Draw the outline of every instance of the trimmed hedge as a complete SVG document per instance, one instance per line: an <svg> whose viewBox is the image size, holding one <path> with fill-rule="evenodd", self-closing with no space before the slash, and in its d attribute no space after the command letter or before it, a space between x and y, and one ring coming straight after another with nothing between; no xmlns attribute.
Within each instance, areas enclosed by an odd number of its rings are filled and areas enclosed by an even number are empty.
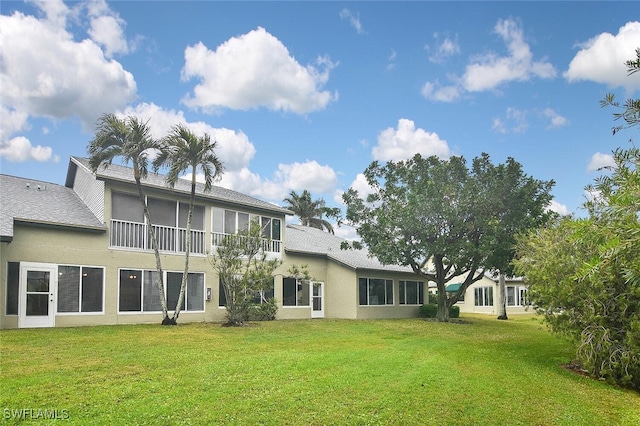
<svg viewBox="0 0 640 426"><path fill-rule="evenodd" d="M422 318L436 318L437 314L437 307L438 307L436 303L427 303L429 304L424 304L420 306L419 311L419 316ZM449 309L449 318L458 318L460 314L460 308L457 306L451 306Z"/></svg>

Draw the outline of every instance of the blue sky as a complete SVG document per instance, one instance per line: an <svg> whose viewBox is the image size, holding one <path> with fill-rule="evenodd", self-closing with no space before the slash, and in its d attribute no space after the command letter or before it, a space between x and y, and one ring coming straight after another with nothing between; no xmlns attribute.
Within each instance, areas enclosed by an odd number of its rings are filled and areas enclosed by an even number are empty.
<svg viewBox="0 0 640 426"><path fill-rule="evenodd" d="M220 185L280 204L289 191L307 189L333 206L340 206L342 192L351 187L366 191L361 174L371 161L404 160L416 154L472 158L486 151L497 165L512 156L523 165L525 172L539 179L555 179L553 210L580 214L586 186L598 176L597 168L611 163L612 149L629 146L631 131L612 136L612 110L600 108L599 101L610 91L621 99L639 96L640 73L628 77L624 63L640 45L640 14L632 2L310 2L116 1L112 2L2 1L0 21L0 169L2 173L63 184L70 155L83 156L94 133L96 119L105 111L148 119L155 136L162 137L173 124L184 123L198 133L210 133L219 143L219 154L226 168ZM347 236L354 231L345 228L337 233Z"/></svg>

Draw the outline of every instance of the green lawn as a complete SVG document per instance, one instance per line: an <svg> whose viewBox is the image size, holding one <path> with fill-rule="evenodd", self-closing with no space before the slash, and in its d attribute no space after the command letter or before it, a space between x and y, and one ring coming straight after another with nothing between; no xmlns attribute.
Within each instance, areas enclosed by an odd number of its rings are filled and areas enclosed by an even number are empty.
<svg viewBox="0 0 640 426"><path fill-rule="evenodd" d="M36 417L56 410L60 423L85 425L182 424L291 424L550 425L640 425L640 393L619 389L565 370L560 365L570 360L573 353L567 344L548 332L538 319L527 316L498 321L491 317L466 316L467 324L445 324L415 319L366 321L324 320L262 322L243 328L229 328L214 324L185 324L174 327L150 325L0 331L1 422L12 424L14 411L25 409L34 423L47 424Z"/></svg>

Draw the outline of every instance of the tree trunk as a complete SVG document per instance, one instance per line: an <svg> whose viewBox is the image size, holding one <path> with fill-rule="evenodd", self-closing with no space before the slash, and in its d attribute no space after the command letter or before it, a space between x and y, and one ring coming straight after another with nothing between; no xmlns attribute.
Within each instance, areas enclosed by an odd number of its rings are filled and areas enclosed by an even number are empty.
<svg viewBox="0 0 640 426"><path fill-rule="evenodd" d="M141 183L140 173L135 162L134 163L134 177L138 191L139 199L143 207L144 216L147 223L147 232L148 236L151 240L152 248L154 252L156 264L156 269L158 277L156 282L159 292L163 316L162 325L169 325L171 321L169 317L164 289L163 276L163 271L161 265L161 260L156 236L153 230L150 214L144 196Z"/></svg>
<svg viewBox="0 0 640 426"><path fill-rule="evenodd" d="M502 320L506 320L508 319L506 311L506 295L505 274L500 271L499 276L498 284L499 282L498 290L499 294L498 301L498 315L497 319Z"/></svg>
<svg viewBox="0 0 640 426"><path fill-rule="evenodd" d="M438 306L437 310L436 319L441 322L449 322L449 309L447 301L446 287L446 283L438 283L438 295L437 293L438 301Z"/></svg>
<svg viewBox="0 0 640 426"><path fill-rule="evenodd" d="M191 237L192 217L195 201L196 175L196 168L194 165L192 173L191 191L185 239L185 265L182 279L180 292L172 320L176 322L176 324L180 313L182 304L184 300L187 282L188 281L189 263L189 259L191 244Z"/></svg>

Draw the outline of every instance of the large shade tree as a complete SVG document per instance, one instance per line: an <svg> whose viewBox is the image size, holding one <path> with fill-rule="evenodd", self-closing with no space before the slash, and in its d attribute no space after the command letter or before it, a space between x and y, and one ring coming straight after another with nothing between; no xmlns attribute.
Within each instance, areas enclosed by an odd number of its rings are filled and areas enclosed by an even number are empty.
<svg viewBox="0 0 640 426"><path fill-rule="evenodd" d="M152 223L150 215L142 185L142 180L148 176L149 154L156 154L160 148L160 143L152 137L148 124L133 116L129 116L125 118L120 118L113 114L102 114L97 123L97 130L94 139L88 144L89 165L94 173L101 167L105 168L112 164L114 159L119 158L126 164L131 164L140 202L142 206L145 219L147 223L148 237L155 255L157 275L156 283L159 291L163 316L163 324L169 323L163 280L163 275L157 239L150 224Z"/></svg>
<svg viewBox="0 0 640 426"><path fill-rule="evenodd" d="M180 291L171 323L176 325L184 300L185 292L188 279L189 265L192 237L191 233L192 225L192 219L195 201L198 171L200 172L204 182L203 191L209 193L215 180L220 177L223 171L223 165L215 152L217 145L216 141L212 141L209 135L205 133L200 137L185 126L180 124L172 127L170 133L163 139L161 153L156 158L154 165L156 169L162 166L168 167L167 184L173 189L182 174L190 171L189 181L191 185L185 237L185 262Z"/></svg>
<svg viewBox="0 0 640 426"><path fill-rule="evenodd" d="M493 252L506 249L501 240L507 232L501 228L503 218L496 214L496 191L501 190L508 180L500 178L500 173L510 166L493 166L487 154L475 158L469 170L464 158L455 156L443 161L435 156L424 158L418 154L408 160L383 164L374 161L363 173L372 191L364 200L352 187L343 196L347 208L346 219L356 227L359 235L372 254L385 264L398 264L411 267L414 273L426 280L436 282L438 293L437 320L448 321L450 307L457 302L469 286L483 277L486 271L499 268L498 256ZM510 185L522 185L522 175L518 164L510 160L516 179ZM457 292L446 292L446 286L453 278L461 281ZM540 197L537 203L545 203L545 197Z"/></svg>
<svg viewBox="0 0 640 426"><path fill-rule="evenodd" d="M337 218L340 212L339 208L330 208L326 207L325 200L321 198L313 200L310 192L305 189L301 195L292 190L289 195L283 201L287 204L284 206L294 212L299 218L302 226L307 226L327 231L333 234L334 230L330 222L323 218L324 216Z"/></svg>

